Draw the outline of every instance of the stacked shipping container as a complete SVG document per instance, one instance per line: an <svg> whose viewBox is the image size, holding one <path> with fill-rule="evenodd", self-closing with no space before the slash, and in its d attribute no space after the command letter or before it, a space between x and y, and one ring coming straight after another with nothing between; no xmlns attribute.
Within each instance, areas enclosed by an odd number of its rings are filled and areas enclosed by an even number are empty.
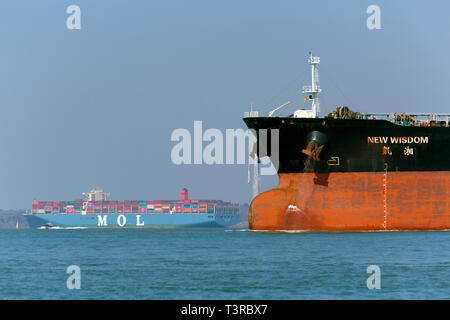
<svg viewBox="0 0 450 320"><path fill-rule="evenodd" d="M188 200L188 193L186 189L182 189L181 200L135 200L131 201L127 200L109 201L84 201L81 199L76 199L73 201L62 201L58 202L48 201L32 201L32 214L79 214L83 213L90 214L115 214L132 213L136 214L169 213L184 213L188 214L209 213L239 213L239 205L217 200Z"/></svg>

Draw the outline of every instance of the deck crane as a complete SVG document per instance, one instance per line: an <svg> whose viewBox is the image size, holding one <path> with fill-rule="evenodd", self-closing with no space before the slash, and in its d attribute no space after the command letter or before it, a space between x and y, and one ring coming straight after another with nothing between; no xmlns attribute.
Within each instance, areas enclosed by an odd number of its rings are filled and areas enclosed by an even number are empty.
<svg viewBox="0 0 450 320"><path fill-rule="evenodd" d="M279 106L273 110L269 112L269 117L272 117L273 113L283 107L291 103L292 102L288 101L287 102Z"/></svg>

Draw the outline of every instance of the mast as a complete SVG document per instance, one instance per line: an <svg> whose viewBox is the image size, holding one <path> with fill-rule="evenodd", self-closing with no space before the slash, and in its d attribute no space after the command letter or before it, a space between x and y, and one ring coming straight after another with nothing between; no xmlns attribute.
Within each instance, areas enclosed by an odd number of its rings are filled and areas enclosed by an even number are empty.
<svg viewBox="0 0 450 320"><path fill-rule="evenodd" d="M313 117L316 118L318 117L320 109L320 105L319 100L317 96L322 91L318 83L319 81L317 65L320 63L320 57L314 57L310 51L308 62L311 66L311 75L312 77L311 86L303 86L303 93L309 95L309 100L311 100L312 106Z"/></svg>

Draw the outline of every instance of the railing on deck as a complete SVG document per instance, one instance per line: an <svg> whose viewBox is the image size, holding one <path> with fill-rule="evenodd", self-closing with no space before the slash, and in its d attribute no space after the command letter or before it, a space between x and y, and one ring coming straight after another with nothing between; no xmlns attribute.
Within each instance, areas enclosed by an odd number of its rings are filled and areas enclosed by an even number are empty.
<svg viewBox="0 0 450 320"><path fill-rule="evenodd" d="M450 114L442 113L404 113L400 114L396 113L359 113L359 119L386 120L399 125L408 126L431 126L448 127L450 123Z"/></svg>
<svg viewBox="0 0 450 320"><path fill-rule="evenodd" d="M259 117L259 115L258 111L250 111L248 112L244 112L244 118L257 117Z"/></svg>

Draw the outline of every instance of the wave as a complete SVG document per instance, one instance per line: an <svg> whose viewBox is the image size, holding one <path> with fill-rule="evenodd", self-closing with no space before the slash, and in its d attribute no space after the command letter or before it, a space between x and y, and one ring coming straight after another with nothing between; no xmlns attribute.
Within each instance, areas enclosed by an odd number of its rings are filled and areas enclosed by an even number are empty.
<svg viewBox="0 0 450 320"><path fill-rule="evenodd" d="M377 230L247 230L251 232L264 233L310 233L333 234L357 233L397 233L420 232L446 232L450 231L450 229L432 230L418 230L396 229L381 229Z"/></svg>
<svg viewBox="0 0 450 320"><path fill-rule="evenodd" d="M248 230L252 232L263 233L310 233L313 231L311 230Z"/></svg>
<svg viewBox="0 0 450 320"><path fill-rule="evenodd" d="M68 227L52 226L54 227L41 226L36 229L42 229L63 230L73 230L84 229L88 229L88 227Z"/></svg>

